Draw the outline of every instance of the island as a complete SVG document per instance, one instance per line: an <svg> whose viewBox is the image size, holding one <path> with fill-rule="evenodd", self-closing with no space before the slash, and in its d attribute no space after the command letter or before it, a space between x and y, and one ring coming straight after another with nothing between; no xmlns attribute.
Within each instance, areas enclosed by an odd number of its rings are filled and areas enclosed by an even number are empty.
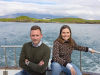
<svg viewBox="0 0 100 75"><path fill-rule="evenodd" d="M69 18L67 17L61 18L47 19L39 19L31 18L27 16L18 16L20 17L12 18L0 18L0 22L28 22L41 23L71 23L84 24L100 24L100 20L85 20L81 18Z"/></svg>

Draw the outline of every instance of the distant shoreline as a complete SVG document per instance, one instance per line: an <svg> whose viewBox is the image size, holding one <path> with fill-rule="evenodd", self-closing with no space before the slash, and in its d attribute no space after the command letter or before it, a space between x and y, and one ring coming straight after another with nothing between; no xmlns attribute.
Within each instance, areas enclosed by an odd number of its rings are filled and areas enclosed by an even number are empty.
<svg viewBox="0 0 100 75"><path fill-rule="evenodd" d="M100 23L66 23L69 24L100 24ZM18 22L19 23L45 23L47 22ZM49 22L47 23L52 23L53 22ZM0 21L0 22L4 22L2 21ZM54 22L57 23L59 22ZM17 22L16 22L16 23L17 23Z"/></svg>
<svg viewBox="0 0 100 75"><path fill-rule="evenodd" d="M86 20L79 18L62 18L48 19L38 19L32 18L25 16L19 16L21 17L11 18L2 18L1 17L0 22L18 22L31 23L65 23L78 24L100 24L100 20Z"/></svg>

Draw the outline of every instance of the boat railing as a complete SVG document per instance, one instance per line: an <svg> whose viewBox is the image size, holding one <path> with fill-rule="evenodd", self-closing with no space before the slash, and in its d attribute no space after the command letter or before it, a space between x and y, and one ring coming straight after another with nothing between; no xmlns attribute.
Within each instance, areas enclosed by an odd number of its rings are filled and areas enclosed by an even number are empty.
<svg viewBox="0 0 100 75"><path fill-rule="evenodd" d="M5 58L5 68L9 67L7 65L6 51L6 48L14 48L14 52L15 62L15 68L19 67L17 66L16 55L16 48L19 47L23 47L20 45L16 45L18 46L0 46L0 47L4 48ZM82 52L80 50L80 69L82 72ZM99 53L100 55L100 52L96 51L93 53ZM52 48L54 47L49 47ZM48 67L47 68L48 70Z"/></svg>

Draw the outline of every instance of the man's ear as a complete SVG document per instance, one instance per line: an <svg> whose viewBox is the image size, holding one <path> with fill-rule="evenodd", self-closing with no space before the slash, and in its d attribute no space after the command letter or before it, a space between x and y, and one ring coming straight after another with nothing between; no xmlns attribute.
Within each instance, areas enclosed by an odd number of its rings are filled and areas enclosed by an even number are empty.
<svg viewBox="0 0 100 75"><path fill-rule="evenodd" d="M43 36L43 34L41 34L41 39Z"/></svg>
<svg viewBox="0 0 100 75"><path fill-rule="evenodd" d="M30 33L30 37L31 39L31 35Z"/></svg>

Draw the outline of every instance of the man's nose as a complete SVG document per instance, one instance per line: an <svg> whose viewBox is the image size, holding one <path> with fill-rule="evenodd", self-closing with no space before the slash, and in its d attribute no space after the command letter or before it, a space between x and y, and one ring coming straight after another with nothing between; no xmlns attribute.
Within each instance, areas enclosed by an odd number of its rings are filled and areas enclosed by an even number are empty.
<svg viewBox="0 0 100 75"><path fill-rule="evenodd" d="M34 40L35 39L38 37L34 36Z"/></svg>

